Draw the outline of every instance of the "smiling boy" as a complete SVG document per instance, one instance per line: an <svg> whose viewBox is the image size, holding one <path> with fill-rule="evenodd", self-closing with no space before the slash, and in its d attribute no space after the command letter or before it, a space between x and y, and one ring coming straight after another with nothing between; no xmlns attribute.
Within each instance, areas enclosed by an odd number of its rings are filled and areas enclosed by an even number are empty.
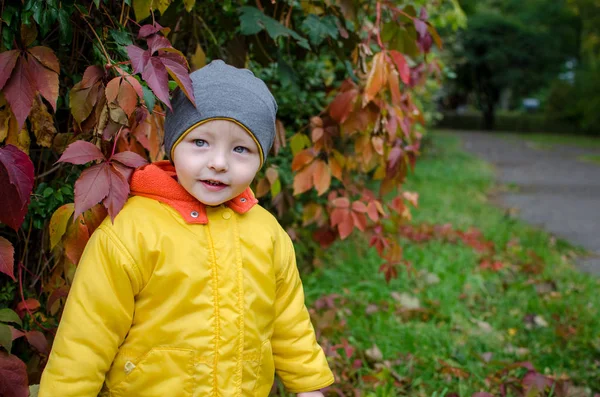
<svg viewBox="0 0 600 397"><path fill-rule="evenodd" d="M47 365L41 380L39 396L75 397L110 396L118 397L215 396L266 397L270 392L276 370L288 390L302 396L323 396L318 390L334 382L324 354L317 342L306 307L291 240L272 215L259 206L249 186L263 164L274 140L277 105L265 84L248 70L233 68L219 60L191 74L196 101L195 106L179 91L173 97L173 112L168 112L165 122L165 149L170 160L151 164L136 171L131 182L132 196L112 224L108 218L92 235L79 264Z"/></svg>

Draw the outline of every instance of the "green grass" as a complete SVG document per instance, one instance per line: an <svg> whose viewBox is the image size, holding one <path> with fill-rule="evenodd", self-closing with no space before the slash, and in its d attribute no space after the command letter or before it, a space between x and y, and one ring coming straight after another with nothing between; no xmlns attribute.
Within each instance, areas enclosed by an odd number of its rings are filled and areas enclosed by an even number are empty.
<svg viewBox="0 0 600 397"><path fill-rule="evenodd" d="M531 361L539 372L557 376L565 373L579 386L600 390L600 279L574 271L571 259L574 248L510 217L487 201L486 193L493 185L490 166L459 150L456 138L445 135L434 135L434 145L417 164L416 174L410 176L405 190L419 192L419 208L413 210L414 223L452 224L457 229L479 228L486 238L494 242L503 258L525 258L529 249L544 259L542 274L527 274L514 264L496 273L478 268L478 256L471 247L435 240L420 244L403 241L404 254L413 266L414 272L401 271L398 278L387 284L378 270L382 259L359 238L339 243L330 250L326 266L303 279L308 301L313 302L322 295L339 294L347 301L338 310L338 319L343 316L348 324L341 335L363 351L376 344L397 374L404 380L403 387L379 387L373 396L391 396L400 395L431 396L454 392L464 397L483 389L497 394L497 389L486 385L485 378L494 371L518 361ZM391 293L405 293L417 299L428 315L422 318L403 319L395 313L399 306ZM467 372L470 377L463 379L442 374L439 359ZM526 317L538 316L538 325L529 326ZM562 338L558 333L572 326L573 334ZM371 314L365 313L368 305L376 305L381 309ZM484 353L492 353L492 362L486 362L481 358ZM426 281L433 273L439 280ZM504 249L510 241L512 249Z"/></svg>
<svg viewBox="0 0 600 397"><path fill-rule="evenodd" d="M547 134L542 133L520 134L503 133L500 135L507 139L513 139L524 140L531 143L534 147L542 149L550 149L559 146L576 146L586 148L600 148L600 137L591 136L573 135Z"/></svg>
<svg viewBox="0 0 600 397"><path fill-rule="evenodd" d="M587 162L595 163L596 164L600 164L600 155L584 155L579 157L579 160Z"/></svg>

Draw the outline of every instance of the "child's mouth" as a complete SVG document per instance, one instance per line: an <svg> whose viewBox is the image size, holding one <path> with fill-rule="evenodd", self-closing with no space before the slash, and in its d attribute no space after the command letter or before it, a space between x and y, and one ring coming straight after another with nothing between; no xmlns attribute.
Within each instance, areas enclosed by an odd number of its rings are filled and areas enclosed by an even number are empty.
<svg viewBox="0 0 600 397"><path fill-rule="evenodd" d="M221 182L212 180L201 180L201 181L204 185L204 186L210 190L220 190L226 187L227 185Z"/></svg>

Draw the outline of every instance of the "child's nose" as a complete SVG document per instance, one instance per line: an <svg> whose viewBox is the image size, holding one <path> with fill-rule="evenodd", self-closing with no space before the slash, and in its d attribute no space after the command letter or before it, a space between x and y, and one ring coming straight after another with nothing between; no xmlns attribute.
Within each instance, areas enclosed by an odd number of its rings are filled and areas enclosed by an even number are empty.
<svg viewBox="0 0 600 397"><path fill-rule="evenodd" d="M228 163L227 159L225 155L220 153L215 153L211 158L209 162L208 163L208 167L213 170L219 172L223 172L228 170Z"/></svg>

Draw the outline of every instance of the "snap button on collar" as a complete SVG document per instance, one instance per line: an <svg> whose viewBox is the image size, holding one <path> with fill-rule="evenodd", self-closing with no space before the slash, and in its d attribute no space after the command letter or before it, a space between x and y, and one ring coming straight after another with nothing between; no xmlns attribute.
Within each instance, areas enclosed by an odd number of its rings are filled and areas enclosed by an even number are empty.
<svg viewBox="0 0 600 397"><path fill-rule="evenodd" d="M192 211L190 214L191 217L196 218L200 215L199 214L197 211Z"/></svg>
<svg viewBox="0 0 600 397"><path fill-rule="evenodd" d="M231 218L231 212L229 211L224 211L222 215L223 219L226 219L227 220Z"/></svg>

